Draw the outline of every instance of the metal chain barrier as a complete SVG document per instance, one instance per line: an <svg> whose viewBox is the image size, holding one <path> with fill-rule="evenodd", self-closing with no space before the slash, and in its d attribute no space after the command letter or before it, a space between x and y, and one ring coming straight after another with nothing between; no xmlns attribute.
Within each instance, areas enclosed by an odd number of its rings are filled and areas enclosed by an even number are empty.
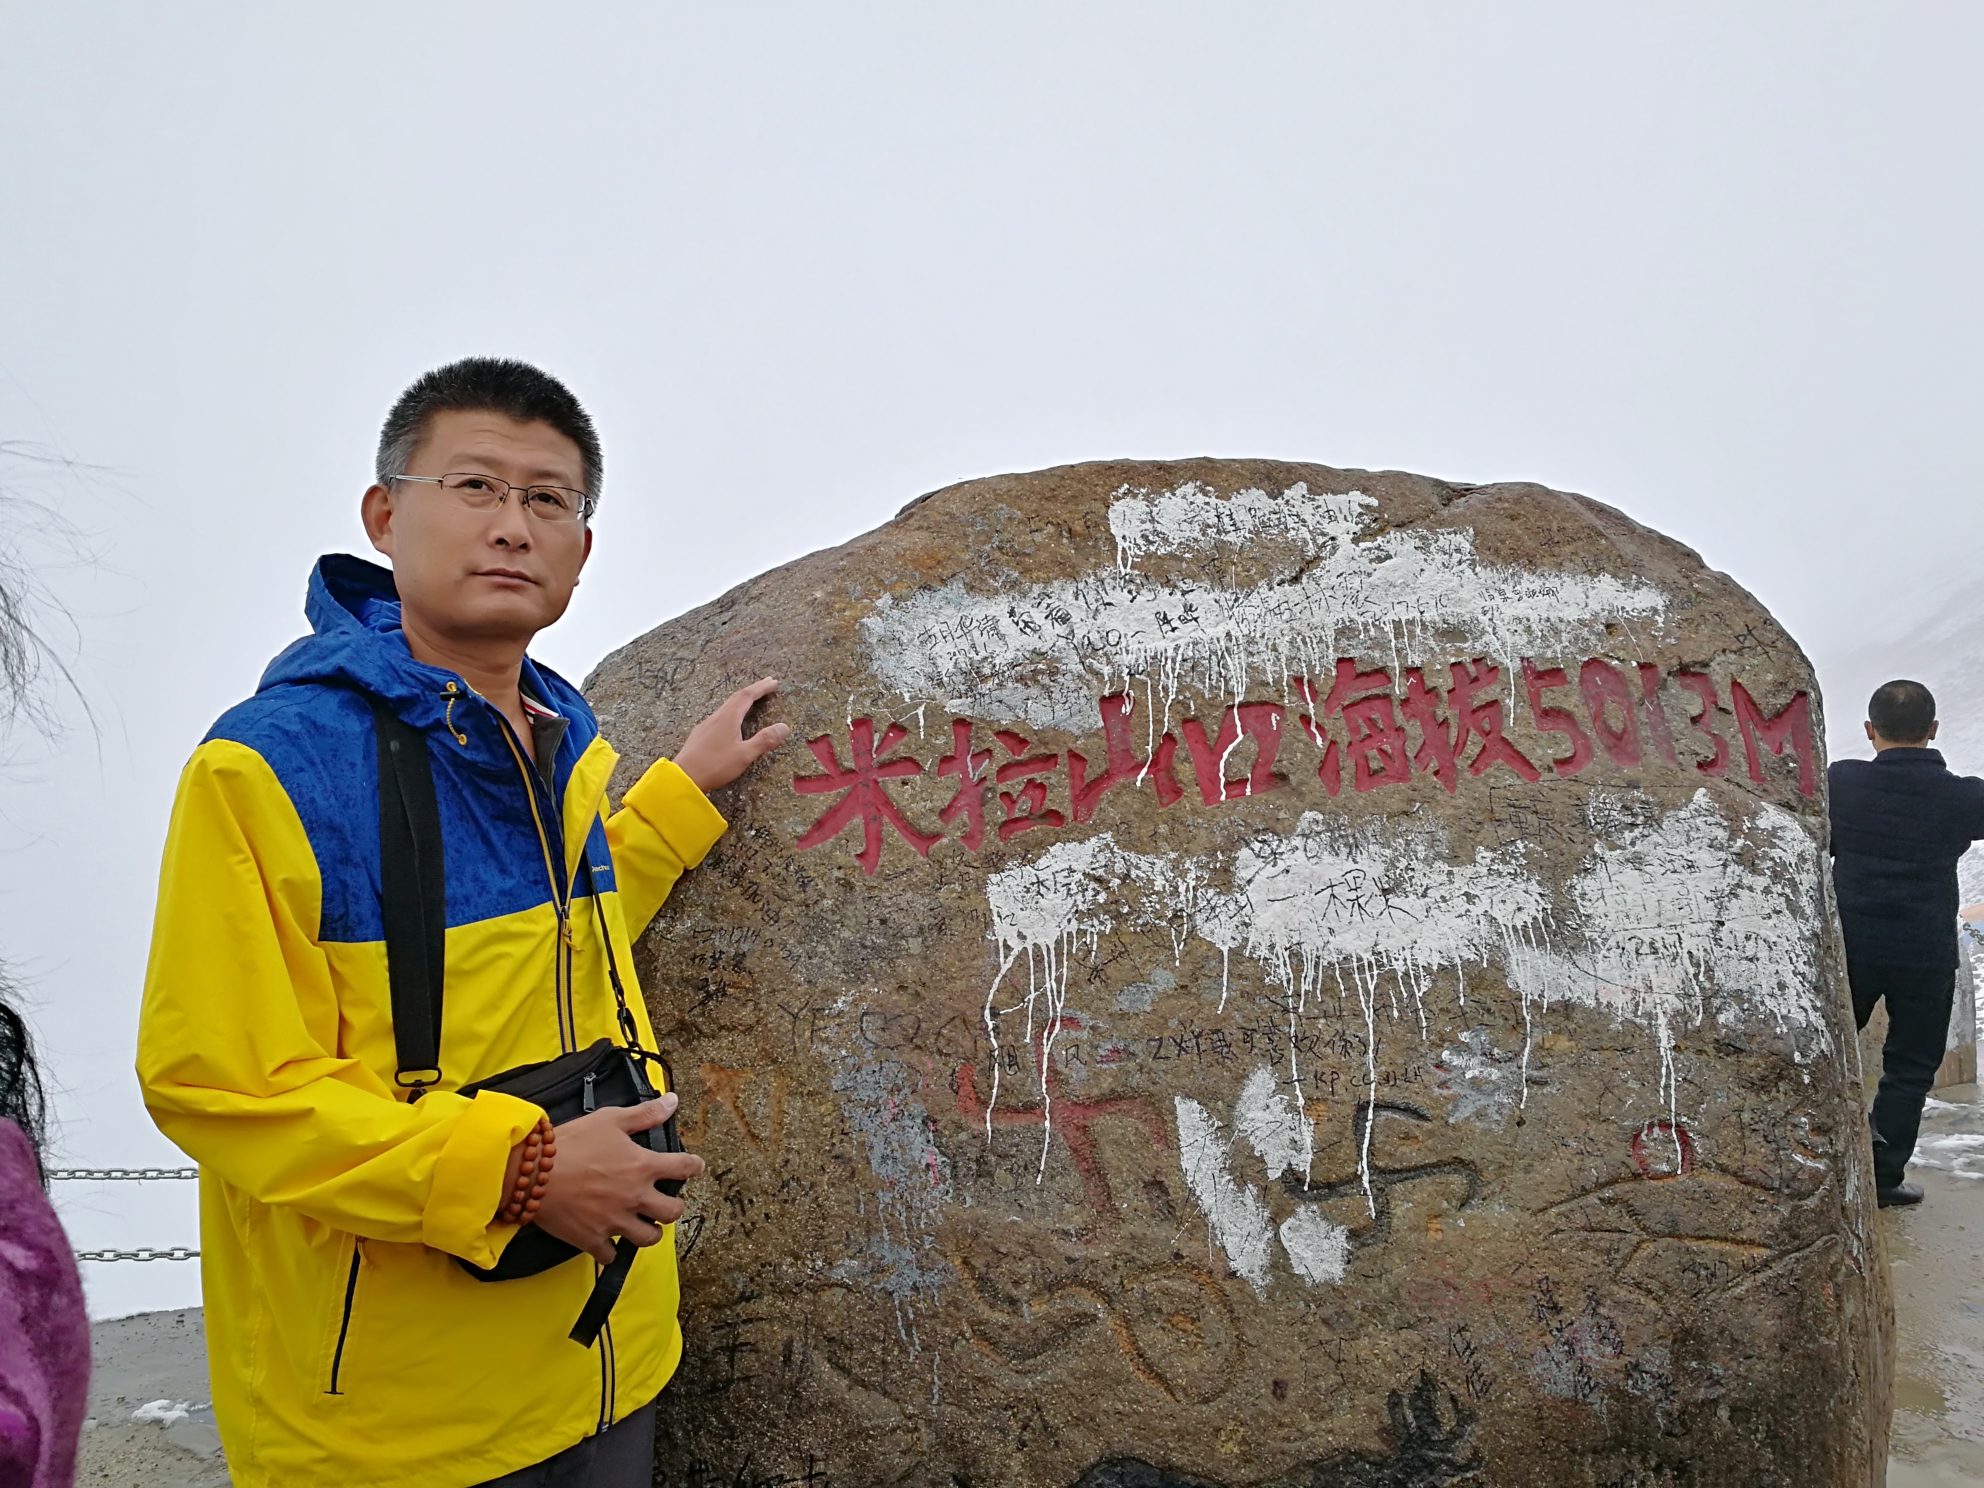
<svg viewBox="0 0 1984 1488"><path fill-rule="evenodd" d="M172 1168L149 1167L145 1168L70 1168L49 1170L46 1175L50 1181L149 1181L198 1179L198 1167ZM177 1246L166 1249L100 1250L74 1252L78 1261L108 1262L123 1261L184 1261L200 1257L200 1250L183 1246Z"/></svg>

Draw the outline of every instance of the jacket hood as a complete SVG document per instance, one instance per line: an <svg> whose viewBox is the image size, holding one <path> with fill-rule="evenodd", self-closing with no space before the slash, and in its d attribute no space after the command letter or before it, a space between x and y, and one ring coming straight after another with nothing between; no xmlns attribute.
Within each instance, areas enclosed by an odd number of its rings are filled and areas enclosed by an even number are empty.
<svg viewBox="0 0 1984 1488"><path fill-rule="evenodd" d="M426 730L441 723L449 701L471 695L464 679L455 672L419 662L412 657L401 626L401 606L391 570L346 553L321 556L309 577L304 610L313 632L291 644L269 663L257 687L258 693L289 684L322 684L352 687L382 699L410 726ZM522 683L541 701L565 716L592 724L592 715L581 694L561 677L527 659L523 663Z"/></svg>

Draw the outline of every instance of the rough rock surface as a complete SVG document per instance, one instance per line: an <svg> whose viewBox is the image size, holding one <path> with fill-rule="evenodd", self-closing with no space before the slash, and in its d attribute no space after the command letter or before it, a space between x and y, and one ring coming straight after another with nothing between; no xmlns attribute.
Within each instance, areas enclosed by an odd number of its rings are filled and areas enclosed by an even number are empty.
<svg viewBox="0 0 1984 1488"><path fill-rule="evenodd" d="M763 716L792 722L796 739L718 800L733 829L646 936L640 971L684 1094L684 1135L712 1164L679 1231L687 1354L664 1417L660 1481L1171 1488L1204 1485L1866 1485L1886 1451L1889 1306L1826 872L1820 700L1805 656L1756 601L1685 548L1590 500L1522 484L1465 489L1414 476L1255 461L1095 464L971 482L919 499L881 529L758 578L616 653L588 684L629 780L735 686L767 672L787 680Z"/></svg>

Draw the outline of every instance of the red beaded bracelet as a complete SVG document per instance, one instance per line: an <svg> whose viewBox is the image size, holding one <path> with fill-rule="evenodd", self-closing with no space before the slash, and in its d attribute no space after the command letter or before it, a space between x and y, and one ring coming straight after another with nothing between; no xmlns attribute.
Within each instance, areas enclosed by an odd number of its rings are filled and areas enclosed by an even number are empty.
<svg viewBox="0 0 1984 1488"><path fill-rule="evenodd" d="M517 1174L496 1217L496 1223L523 1224L531 1222L538 1211L548 1186L556 1151L555 1129L546 1117L540 1117L536 1127L523 1138L521 1158Z"/></svg>

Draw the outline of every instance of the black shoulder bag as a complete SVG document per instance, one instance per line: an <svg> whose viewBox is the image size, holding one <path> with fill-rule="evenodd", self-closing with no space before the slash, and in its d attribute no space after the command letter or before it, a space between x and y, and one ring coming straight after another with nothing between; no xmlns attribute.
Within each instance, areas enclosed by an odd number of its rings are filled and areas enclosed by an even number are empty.
<svg viewBox="0 0 1984 1488"><path fill-rule="evenodd" d="M381 891L399 1086L415 1100L441 1079L439 1056L445 969L445 877L441 832L430 757L423 736L372 697L378 757ZM641 1049L587 855L582 855L625 1048L605 1039L552 1060L524 1065L459 1088L465 1097L487 1089L538 1105L555 1127L601 1107L638 1105L657 1096L642 1063L661 1056ZM575 1247L527 1223L512 1239L495 1266L483 1269L457 1257L458 1264L479 1280L492 1282L533 1276L583 1254ZM569 1337L590 1348L617 1300L638 1248L624 1237L616 1241L615 1261L602 1269ZM683 1152L674 1115L659 1128L631 1134L632 1141L654 1152ZM671 1197L681 1193L683 1180L662 1180L655 1187Z"/></svg>

